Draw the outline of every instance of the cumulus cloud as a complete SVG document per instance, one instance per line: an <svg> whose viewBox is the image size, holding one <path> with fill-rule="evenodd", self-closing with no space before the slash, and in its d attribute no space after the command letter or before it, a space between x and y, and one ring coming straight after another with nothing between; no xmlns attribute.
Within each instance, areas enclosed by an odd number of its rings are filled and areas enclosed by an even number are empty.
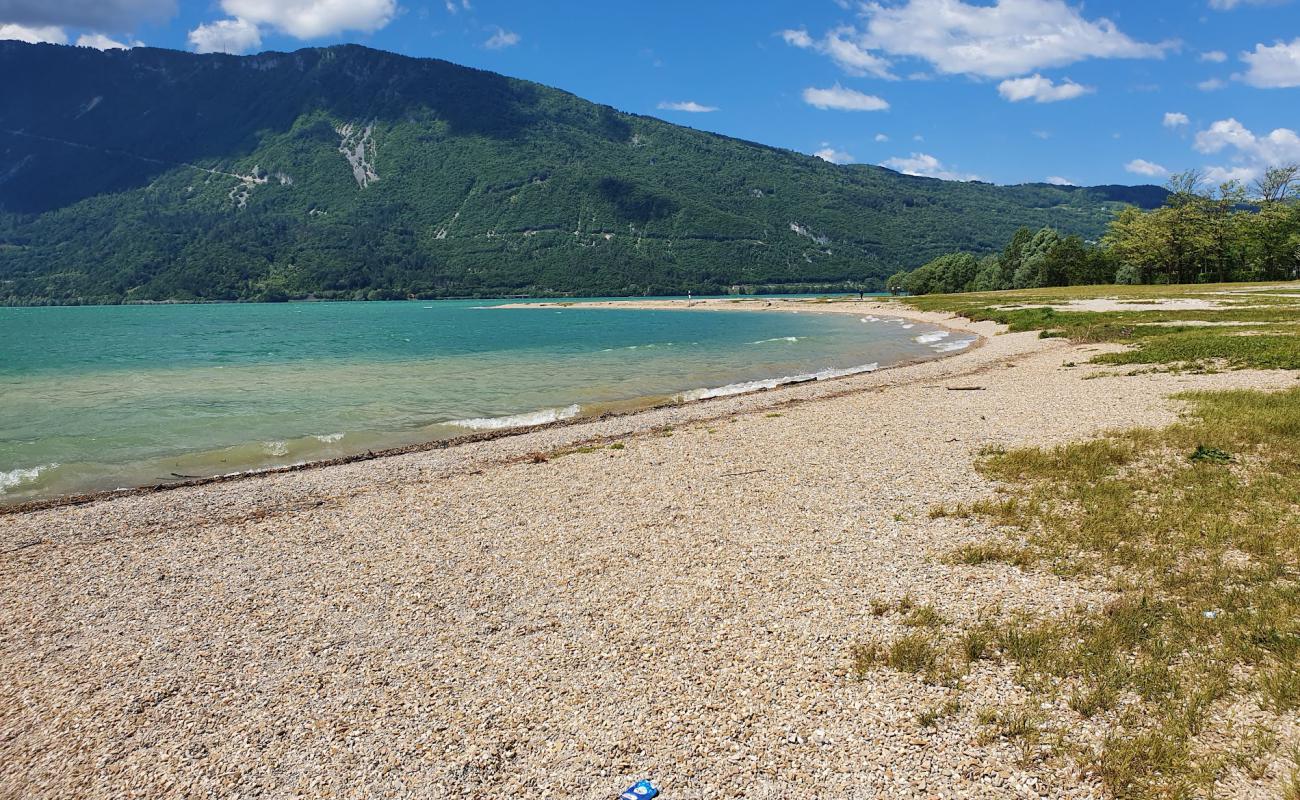
<svg viewBox="0 0 1300 800"><path fill-rule="evenodd" d="M141 22L162 20L172 17L176 11L176 0L0 0L0 18L20 26L66 26L119 32L132 29Z"/></svg>
<svg viewBox="0 0 1300 800"><path fill-rule="evenodd" d="M805 29L781 31L781 36L790 45L804 49L811 49L828 57L847 73L858 77L869 76L891 80L897 78L891 73L889 61L868 51L864 45L854 40L859 38L856 28L849 26L841 26L832 30L820 39L813 39Z"/></svg>
<svg viewBox="0 0 1300 800"><path fill-rule="evenodd" d="M1227 61L1228 57L1226 53L1222 51L1215 50L1201 53L1198 59L1202 62L1217 63L1223 63Z"/></svg>
<svg viewBox="0 0 1300 800"><path fill-rule="evenodd" d="M120 49L129 49L133 47L142 46L143 42L137 40L130 43L120 42L100 33L81 34L76 41L76 45L82 47L90 47L101 50Z"/></svg>
<svg viewBox="0 0 1300 800"><path fill-rule="evenodd" d="M59 26L27 26L16 24L0 24L0 40L16 40L32 44L41 43L66 44L68 40L64 31Z"/></svg>
<svg viewBox="0 0 1300 800"><path fill-rule="evenodd" d="M879 133L874 136L874 141L878 143L884 143L890 141L890 137L883 133Z"/></svg>
<svg viewBox="0 0 1300 800"><path fill-rule="evenodd" d="M1125 164L1125 170L1131 173L1151 177L1162 177L1169 174L1169 170L1159 164L1143 159L1135 159Z"/></svg>
<svg viewBox="0 0 1300 800"><path fill-rule="evenodd" d="M787 44L801 48L810 48L814 46L814 41L807 31L803 29L794 30L794 29L781 31L780 34Z"/></svg>
<svg viewBox="0 0 1300 800"><path fill-rule="evenodd" d="M270 27L299 39L309 39L334 35L347 31L373 32L387 25L397 13L397 0L221 0L221 7L230 17L257 25Z"/></svg>
<svg viewBox="0 0 1300 800"><path fill-rule="evenodd" d="M890 58L914 58L928 62L937 72L1002 79L1094 58L1161 58L1172 43L1145 43L1132 39L1107 18L1088 19L1064 0L997 0L993 5L977 5L958 0L909 0L894 6L871 1L861 5L863 21L859 26L839 26L818 40L801 30L782 32L784 39L794 46L812 49L826 55L849 74L892 77Z"/></svg>
<svg viewBox="0 0 1300 800"><path fill-rule="evenodd" d="M1067 78L1057 85L1050 79L1037 74L1028 77L1004 80L998 86L999 95L1013 103L1031 99L1037 103L1049 103L1073 99L1095 91L1092 87L1081 85Z"/></svg>
<svg viewBox="0 0 1300 800"><path fill-rule="evenodd" d="M1253 52L1242 53L1241 58L1248 66L1247 73L1238 77L1249 85L1261 88L1288 88L1300 86L1300 36L1289 43L1279 42L1272 46L1257 44Z"/></svg>
<svg viewBox="0 0 1300 800"><path fill-rule="evenodd" d="M1216 91L1220 89L1225 88L1226 84L1223 80L1216 78L1212 78L1199 82L1196 87L1202 91Z"/></svg>
<svg viewBox="0 0 1300 800"><path fill-rule="evenodd" d="M188 41L195 51L201 53L213 53L244 54L261 46L261 33L256 25L244 19L227 19L201 25L188 33Z"/></svg>
<svg viewBox="0 0 1300 800"><path fill-rule="evenodd" d="M458 13L461 10L472 10L472 6L470 0L460 0L459 3L454 0L445 0L445 6L448 12L454 15Z"/></svg>
<svg viewBox="0 0 1300 800"><path fill-rule="evenodd" d="M1214 182L1234 179L1248 181L1260 176L1266 167L1290 163L1300 163L1300 136L1292 129L1278 128L1265 135L1257 135L1234 118L1216 121L1195 136L1194 145L1197 151L1207 155L1212 155L1227 152L1231 164L1210 166L1206 170L1206 177Z"/></svg>
<svg viewBox="0 0 1300 800"><path fill-rule="evenodd" d="M889 103L881 98L843 87L837 82L833 87L822 89L810 87L805 89L802 95L805 103L822 110L863 111L881 111L890 109Z"/></svg>
<svg viewBox="0 0 1300 800"><path fill-rule="evenodd" d="M963 173L950 169L934 156L928 154L915 152L906 157L894 157L881 162L881 166L909 175L936 178L945 180L962 181L969 181L978 180L979 176L973 174Z"/></svg>
<svg viewBox="0 0 1300 800"><path fill-rule="evenodd" d="M1162 123L1164 127L1173 129L1190 124L1190 119L1186 114L1179 112L1165 112Z"/></svg>
<svg viewBox="0 0 1300 800"><path fill-rule="evenodd" d="M709 113L719 111L717 107L700 104L694 101L663 101L658 104L658 109L691 113Z"/></svg>
<svg viewBox="0 0 1300 800"><path fill-rule="evenodd" d="M517 33L498 27L493 35L483 43L485 48L493 50L505 49L517 45L521 40L521 36Z"/></svg>
<svg viewBox="0 0 1300 800"><path fill-rule="evenodd" d="M823 147L814 153L816 157L828 162L839 165L853 163L855 159L849 153L837 150L823 142Z"/></svg>
<svg viewBox="0 0 1300 800"><path fill-rule="evenodd" d="M1060 176L1050 176L1046 178L1046 182L1052 185L1059 186L1077 186L1075 182Z"/></svg>

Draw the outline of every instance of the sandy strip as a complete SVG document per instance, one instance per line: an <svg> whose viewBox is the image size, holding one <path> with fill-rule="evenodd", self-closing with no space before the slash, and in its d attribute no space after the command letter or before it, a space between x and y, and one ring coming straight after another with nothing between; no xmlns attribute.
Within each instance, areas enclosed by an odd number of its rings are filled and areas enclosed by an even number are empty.
<svg viewBox="0 0 1300 800"><path fill-rule="evenodd" d="M976 521L927 518L934 503L970 502L992 491L970 468L980 448L1074 440L1113 427L1169 423L1178 411L1167 395L1191 388L1295 386L1294 373L1152 374L1084 379L1098 370L1078 366L1099 348L932 317L988 337L985 345L959 356L865 375L552 428L471 445L0 517L0 797L322 796L611 798L636 778L653 777L669 798L1096 797L1088 778L1023 763L1010 743L980 743L974 714L1021 700L1009 669L985 663L968 679L961 714L923 730L914 717L951 693L886 670L856 681L846 671L853 642L900 631L897 615L873 616L869 603L909 595L960 622L993 604L1044 615L1104 601L1096 587L1001 566L954 567L935 556L991 533ZM536 460L530 455L615 440L625 445ZM1067 708L1045 713L1082 726Z"/></svg>

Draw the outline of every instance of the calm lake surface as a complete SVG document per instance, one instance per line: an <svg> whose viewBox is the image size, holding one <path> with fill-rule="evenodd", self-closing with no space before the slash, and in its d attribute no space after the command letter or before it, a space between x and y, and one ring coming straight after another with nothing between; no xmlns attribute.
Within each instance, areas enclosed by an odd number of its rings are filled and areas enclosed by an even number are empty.
<svg viewBox="0 0 1300 800"><path fill-rule="evenodd" d="M739 392L785 377L885 366L965 346L969 339L893 319L840 314L582 309L495 309L482 301L418 302L318 303L33 308L0 308L0 504L290 464L590 413L644 402Z"/></svg>

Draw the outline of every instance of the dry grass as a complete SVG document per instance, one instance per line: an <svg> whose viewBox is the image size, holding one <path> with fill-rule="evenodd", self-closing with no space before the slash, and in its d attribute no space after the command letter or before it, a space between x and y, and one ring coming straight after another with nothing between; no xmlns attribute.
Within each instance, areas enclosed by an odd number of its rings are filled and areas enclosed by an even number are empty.
<svg viewBox="0 0 1300 800"><path fill-rule="evenodd" d="M1044 561L1070 564L1075 571L1109 576L1119 597L1104 610L1051 621L1012 619L1002 627L996 644L1001 655L1019 666L1022 683L1037 693L1065 693L1070 707L1086 718L1114 712L1123 697L1131 700L1100 748L1087 758L1116 798L1179 798L1204 793L1237 764L1230 753L1205 753L1198 739L1214 710L1244 697L1281 716L1300 708L1300 430L1300 389L1274 394L1235 392L1186 396L1194 411L1180 424L1158 431L1136 431L1065 447L1013 451L988 457L981 470L1013 488L1016 509L998 515L998 523L1014 522ZM1011 559L995 545L954 553L959 564ZM969 651L983 652L977 635Z"/></svg>

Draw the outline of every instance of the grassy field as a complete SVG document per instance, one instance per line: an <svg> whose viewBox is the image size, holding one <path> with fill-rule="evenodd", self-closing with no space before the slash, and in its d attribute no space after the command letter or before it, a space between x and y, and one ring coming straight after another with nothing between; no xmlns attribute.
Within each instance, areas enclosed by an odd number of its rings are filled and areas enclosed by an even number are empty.
<svg viewBox="0 0 1300 800"><path fill-rule="evenodd" d="M1209 285L1068 287L1008 292L921 296L902 301L920 310L951 311L976 320L993 320L1009 326L1012 331L1041 331L1044 337L1067 337L1078 342L1115 342L1134 346L1128 352L1098 356L1094 362L1114 364L1157 364L1186 369L1239 368L1243 367L1300 369L1300 351L1295 338L1300 331L1300 283L1214 284ZM1107 297L1115 310L1087 310L1087 302ZM1186 301L1168 308L1154 308L1154 303ZM1201 303L1207 307L1189 307L1190 303Z"/></svg>
<svg viewBox="0 0 1300 800"><path fill-rule="evenodd" d="M935 508L931 516L977 517L994 523L1004 536L948 554L950 562L972 567L994 562L1105 581L1115 598L1102 611L1079 610L1060 619L1015 618L993 612L975 627L951 628L930 609L894 609L916 623L911 632L891 642L864 642L853 653L856 670L888 668L917 673L929 681L958 687L971 662L992 658L1014 663L1022 685L1038 698L1065 701L1080 719L1077 728L1050 729L1030 710L981 710L990 735L1023 742L1026 757L1071 759L1098 778L1115 798L1208 798L1233 778L1273 781L1282 800L1300 800L1300 753L1281 734L1300 712L1300 392L1299 388L1276 393L1244 392L1196 393L1181 396L1189 408L1182 421L1165 429L1117 432L1095 440L1055 448L986 453L977 466L998 484L998 494L971 507ZM1095 287L909 298L903 302L924 310L946 310L1079 341L1123 343L1132 348L1093 357L1096 364L1182 370L1300 367L1300 284L1281 285ZM1084 720L1103 725L1101 737L1078 734ZM923 727L945 711L937 708L917 717ZM1178 308L1151 308L1150 301L1183 301ZM1109 310L1088 301L1105 296Z"/></svg>

